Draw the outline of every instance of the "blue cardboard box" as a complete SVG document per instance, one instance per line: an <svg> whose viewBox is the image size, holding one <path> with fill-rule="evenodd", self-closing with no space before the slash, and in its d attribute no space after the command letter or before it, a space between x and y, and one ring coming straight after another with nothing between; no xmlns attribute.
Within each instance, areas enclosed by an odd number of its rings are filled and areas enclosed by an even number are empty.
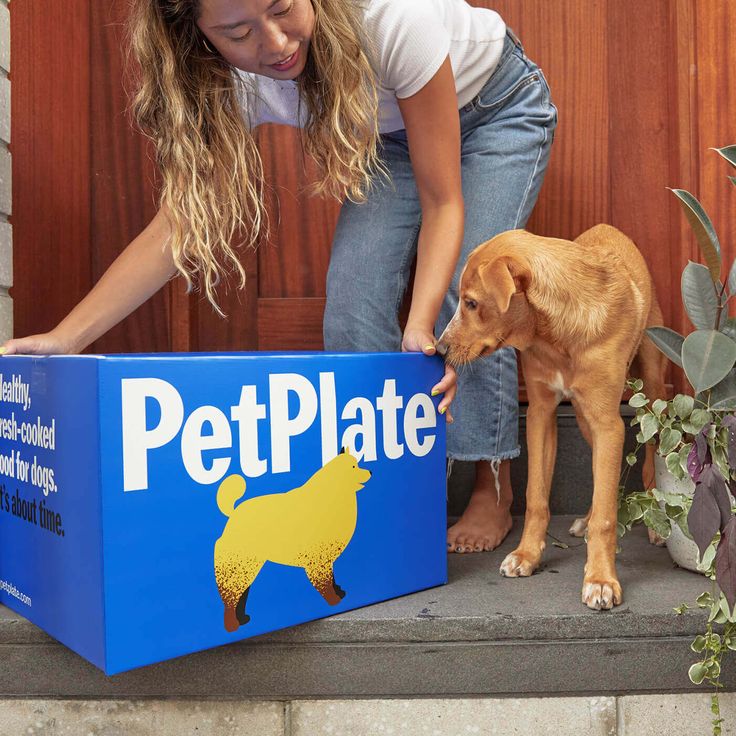
<svg viewBox="0 0 736 736"><path fill-rule="evenodd" d="M445 422L429 392L443 374L442 360L415 354L266 354L230 353L36 357L12 356L0 358L0 600L110 675L416 591L446 582Z"/></svg>

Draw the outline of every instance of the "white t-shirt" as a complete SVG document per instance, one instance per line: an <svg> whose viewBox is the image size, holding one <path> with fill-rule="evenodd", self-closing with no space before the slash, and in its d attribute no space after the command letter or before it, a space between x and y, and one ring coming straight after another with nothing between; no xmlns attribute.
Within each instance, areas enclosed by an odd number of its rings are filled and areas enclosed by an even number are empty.
<svg viewBox="0 0 736 736"><path fill-rule="evenodd" d="M471 101L479 92L498 63L503 48L506 26L496 11L471 6L464 0L367 0L364 9L364 35L374 47L367 50L376 73L379 86L379 127L382 134L405 128L396 99L413 96L428 83L449 55L454 73L459 108ZM266 121L300 127L304 126L307 110L301 105L301 120L297 120L298 94L296 81L283 81L239 71L246 84L246 112L252 128Z"/></svg>

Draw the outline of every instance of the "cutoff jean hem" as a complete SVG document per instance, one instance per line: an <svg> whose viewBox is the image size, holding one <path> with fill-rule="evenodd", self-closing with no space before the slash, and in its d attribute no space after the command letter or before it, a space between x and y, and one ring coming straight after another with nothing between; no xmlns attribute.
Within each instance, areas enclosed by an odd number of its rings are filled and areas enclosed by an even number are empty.
<svg viewBox="0 0 736 736"><path fill-rule="evenodd" d="M471 462L485 461L489 462L502 461L517 458L521 452L521 448L519 445L517 448L497 455L493 457L486 457L474 454L463 454L447 453L447 459L452 461Z"/></svg>

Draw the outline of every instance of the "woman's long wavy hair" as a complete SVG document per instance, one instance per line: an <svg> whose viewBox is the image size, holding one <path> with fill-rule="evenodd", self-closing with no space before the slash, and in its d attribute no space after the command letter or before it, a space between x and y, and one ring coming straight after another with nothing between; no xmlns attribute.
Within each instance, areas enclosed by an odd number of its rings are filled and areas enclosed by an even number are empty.
<svg viewBox="0 0 736 736"><path fill-rule="evenodd" d="M141 129L154 143L161 176L160 207L165 208L172 225L171 249L177 269L185 277L189 289L201 288L219 313L214 291L223 272L237 272L242 288L246 277L233 245L256 246L269 229L265 205L262 161L242 104L246 98L238 72L204 45L204 38L196 24L200 0L133 0L129 24L129 48L135 89L131 108ZM377 154L378 126L376 81L361 33L361 12L356 0L312 0L316 17L307 63L297 82L308 117L303 133L305 151L315 158L322 172L314 191L339 198L363 200L375 173L382 170Z"/></svg>

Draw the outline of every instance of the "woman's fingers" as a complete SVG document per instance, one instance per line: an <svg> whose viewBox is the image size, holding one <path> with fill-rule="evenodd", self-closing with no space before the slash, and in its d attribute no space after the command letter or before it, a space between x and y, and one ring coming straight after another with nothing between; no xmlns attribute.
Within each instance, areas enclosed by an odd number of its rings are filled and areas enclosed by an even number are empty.
<svg viewBox="0 0 736 736"><path fill-rule="evenodd" d="M438 412L445 415L448 423L452 423L454 420L449 410L451 403L455 397L457 389L457 375L455 370L452 366L445 364L445 376L432 388L432 397L443 393L444 395L438 406Z"/></svg>

